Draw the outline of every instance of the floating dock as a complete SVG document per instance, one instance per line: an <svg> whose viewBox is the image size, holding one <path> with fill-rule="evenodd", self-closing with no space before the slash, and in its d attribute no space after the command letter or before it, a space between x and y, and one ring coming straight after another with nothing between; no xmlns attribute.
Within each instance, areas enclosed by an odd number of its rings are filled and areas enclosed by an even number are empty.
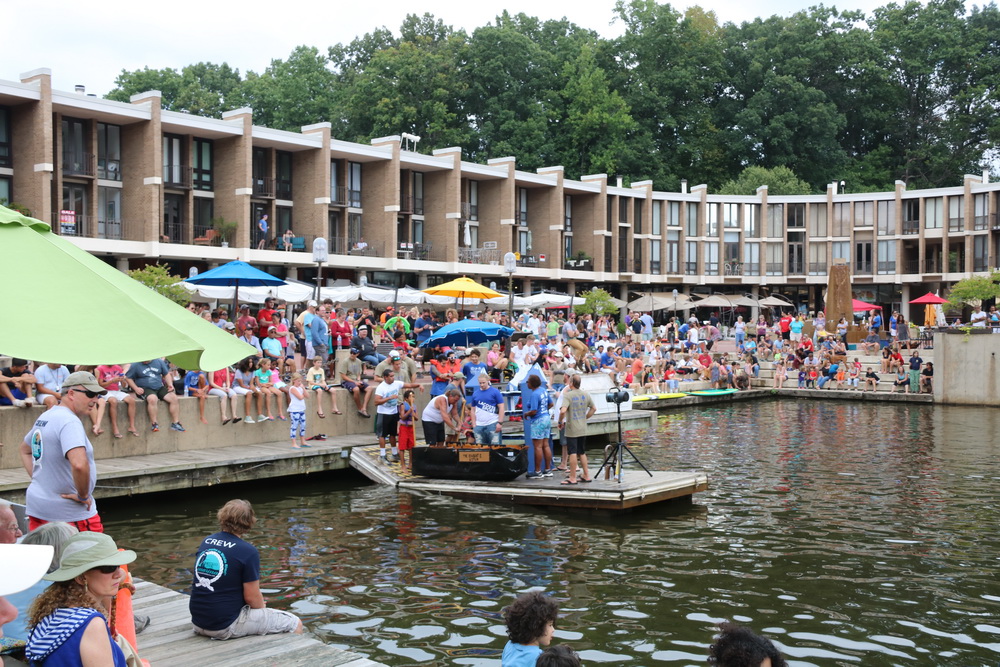
<svg viewBox="0 0 1000 667"><path fill-rule="evenodd" d="M592 482L567 485L561 483L567 476L558 470L553 477L530 480L523 477L507 482L431 479L407 474L398 463L387 462L380 459L378 446L351 448L350 464L371 480L400 489L441 494L467 499L529 505L537 505L598 510L621 511L679 498L690 498L694 493L706 490L708 485L707 475L700 473L652 471L652 477L640 469L623 471L621 483L614 479L594 478ZM590 473L595 473L603 459L602 450L595 450L590 461Z"/></svg>
<svg viewBox="0 0 1000 667"><path fill-rule="evenodd" d="M211 665L215 667L257 667L311 665L337 667L386 667L381 663L375 662L364 656L330 646L307 634L280 634L239 638L226 641L218 641L194 634L188 609L189 597L181 593L135 578L134 613L150 616L150 624L137 638L140 656L152 665Z"/></svg>

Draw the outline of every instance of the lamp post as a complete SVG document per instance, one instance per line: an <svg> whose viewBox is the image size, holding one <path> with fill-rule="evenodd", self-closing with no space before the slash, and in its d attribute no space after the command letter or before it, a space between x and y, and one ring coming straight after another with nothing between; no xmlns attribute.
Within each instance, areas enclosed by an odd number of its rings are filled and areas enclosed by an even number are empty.
<svg viewBox="0 0 1000 667"><path fill-rule="evenodd" d="M509 294L508 313L509 322L513 323L513 276L517 269L517 262L516 255L512 252L507 252L504 256L504 270L508 275L508 290Z"/></svg>
<svg viewBox="0 0 1000 667"><path fill-rule="evenodd" d="M320 297L320 293L322 274L322 266L328 259L328 247L327 240L322 237L318 237L313 240L312 247L312 260L317 263L316 285L315 294L315 300L318 304Z"/></svg>

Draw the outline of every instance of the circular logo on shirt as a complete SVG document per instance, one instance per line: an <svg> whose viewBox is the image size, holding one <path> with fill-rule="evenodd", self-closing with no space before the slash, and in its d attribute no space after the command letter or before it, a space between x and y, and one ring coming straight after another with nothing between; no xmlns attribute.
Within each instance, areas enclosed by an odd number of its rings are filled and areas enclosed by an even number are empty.
<svg viewBox="0 0 1000 667"><path fill-rule="evenodd" d="M221 551L214 549L210 549L201 553L197 558L194 571L195 581L195 586L205 588L210 591L214 591L212 584L219 580L225 573L227 569L227 561L225 556Z"/></svg>

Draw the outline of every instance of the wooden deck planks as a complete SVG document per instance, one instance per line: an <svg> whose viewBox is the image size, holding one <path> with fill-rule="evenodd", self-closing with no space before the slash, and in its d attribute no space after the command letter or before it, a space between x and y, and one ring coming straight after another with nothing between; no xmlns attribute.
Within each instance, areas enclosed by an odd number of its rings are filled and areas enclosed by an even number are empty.
<svg viewBox="0 0 1000 667"><path fill-rule="evenodd" d="M652 477L639 469L624 470L621 483L614 479L596 479L591 483L572 485L560 484L565 477L560 473L550 478L528 480L523 477L507 482L432 479L405 474L399 465L380 461L377 447L357 447L351 451L351 465L375 482L403 489L445 494L468 499L531 505L557 506L604 510L623 510L676 498L689 497L694 493L706 490L708 485L707 475L698 472L652 471ZM604 457L591 461L590 469L593 475Z"/></svg>
<svg viewBox="0 0 1000 667"><path fill-rule="evenodd" d="M361 655L326 645L308 634L300 635L287 634L249 637L226 641L218 641L195 635L192 630L187 596L142 580L136 580L135 611L150 616L150 625L138 636L140 655L154 665L195 665L210 664L214 667L263 667L273 665L286 667L322 665L352 667L377 667L382 665Z"/></svg>

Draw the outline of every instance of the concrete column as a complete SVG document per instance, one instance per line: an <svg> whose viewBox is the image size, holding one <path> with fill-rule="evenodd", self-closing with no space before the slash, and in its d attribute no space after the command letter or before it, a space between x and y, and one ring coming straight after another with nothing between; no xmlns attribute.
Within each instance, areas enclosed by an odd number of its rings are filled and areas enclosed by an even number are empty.
<svg viewBox="0 0 1000 667"><path fill-rule="evenodd" d="M754 326L760 314L760 307L756 305L751 308L751 314L750 319L747 323L748 327ZM760 298L758 285L755 284L751 286L751 298L757 300Z"/></svg>
<svg viewBox="0 0 1000 667"><path fill-rule="evenodd" d="M126 258L120 258L116 260L116 268L123 273L127 273L130 269L129 264L129 260Z"/></svg>
<svg viewBox="0 0 1000 667"><path fill-rule="evenodd" d="M417 273L417 288L421 290L428 288L428 278L427 274L423 273Z"/></svg>
<svg viewBox="0 0 1000 667"><path fill-rule="evenodd" d="M907 283L903 283L901 286L901 305L900 312L907 321L908 323L910 320L910 306L909 302L911 298L911 286Z"/></svg>
<svg viewBox="0 0 1000 667"><path fill-rule="evenodd" d="M285 280L298 280L298 267L291 266L286 268L286 273Z"/></svg>

